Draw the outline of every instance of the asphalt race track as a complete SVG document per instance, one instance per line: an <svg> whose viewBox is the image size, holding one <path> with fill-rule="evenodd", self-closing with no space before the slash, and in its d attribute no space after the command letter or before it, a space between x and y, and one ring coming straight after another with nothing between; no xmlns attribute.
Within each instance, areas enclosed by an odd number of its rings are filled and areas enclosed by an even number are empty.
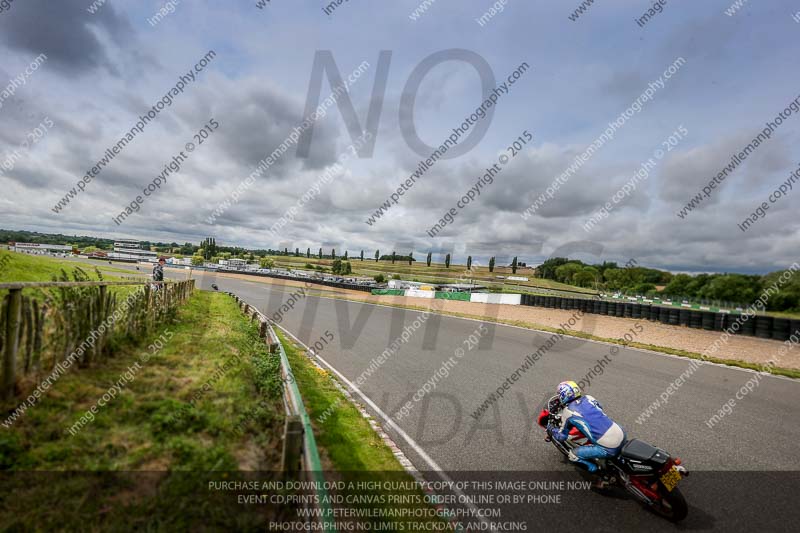
<svg viewBox="0 0 800 533"><path fill-rule="evenodd" d="M688 360L634 349L620 348L600 376L593 378L588 390L631 437L637 437L680 457L693 475L680 484L690 506L689 516L679 527L651 514L623 495L591 493L566 496L569 502L547 507L515 506L502 516L505 521L515 513L546 522L561 521L569 511L569 524L611 531L633 528L652 530L794 530L791 522L800 516L793 498L800 486L797 454L800 431L796 414L800 399L800 382L768 375L711 430L705 422L755 374L730 367L704 365L646 421L637 424L637 418L688 366ZM546 343L552 334L491 324L478 347L470 350L463 341L481 327L481 322L437 315L428 319L388 360L364 380L360 390L375 406L364 400L390 436L421 472L441 468L454 479L470 476L465 472L482 471L483 479L533 471L552 477L581 480L579 472L564 462L534 422L539 406L561 380L582 378L612 349L611 345L566 337L556 343L477 421L470 415L520 366L524 358ZM280 319L280 325L310 346L330 331L335 338L317 354L352 383L422 312L324 298L313 288ZM221 291L231 291L271 316L299 289L283 285L279 279L266 284L207 274L198 276L199 288L208 289L215 282ZM386 423L437 371L460 347L466 352L432 390L412 406L407 416L396 422L405 437ZM168 277L186 277L183 273L167 269Z"/></svg>

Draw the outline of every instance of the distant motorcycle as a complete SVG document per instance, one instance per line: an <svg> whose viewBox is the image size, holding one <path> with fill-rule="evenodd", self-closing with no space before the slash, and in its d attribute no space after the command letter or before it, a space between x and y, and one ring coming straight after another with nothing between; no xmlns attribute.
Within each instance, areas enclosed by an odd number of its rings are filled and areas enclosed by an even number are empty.
<svg viewBox="0 0 800 533"><path fill-rule="evenodd" d="M600 467L598 475L603 476L612 484L620 485L655 513L673 522L681 521L687 516L688 508L685 498L677 487L678 481L690 474L681 464L680 458L673 458L667 452L638 439L627 440L618 457L597 460ZM563 443L551 438L549 432L560 428L559 414L562 408L558 396L552 396L548 402L547 409L543 409L538 418L538 424L547 430L548 435L545 440L551 442L563 455L568 456L571 450L589 443L589 439L575 427L571 428L568 437Z"/></svg>

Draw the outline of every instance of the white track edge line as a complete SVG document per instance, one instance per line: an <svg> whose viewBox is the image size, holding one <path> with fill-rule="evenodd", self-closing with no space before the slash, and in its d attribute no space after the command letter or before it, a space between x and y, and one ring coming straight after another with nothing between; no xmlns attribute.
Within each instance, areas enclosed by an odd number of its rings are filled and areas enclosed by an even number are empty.
<svg viewBox="0 0 800 533"><path fill-rule="evenodd" d="M321 362L327 367L340 379L355 392L412 448L427 465L441 477L443 481L455 484L447 474L404 430L385 413L362 391L322 357L318 355L292 333L278 323L274 324L291 337L308 351L313 354L315 358ZM477 513L478 509L472 502L471 498L458 489L453 486L452 491L465 499L463 503L475 513L474 517L493 531L496 530L495 526Z"/></svg>

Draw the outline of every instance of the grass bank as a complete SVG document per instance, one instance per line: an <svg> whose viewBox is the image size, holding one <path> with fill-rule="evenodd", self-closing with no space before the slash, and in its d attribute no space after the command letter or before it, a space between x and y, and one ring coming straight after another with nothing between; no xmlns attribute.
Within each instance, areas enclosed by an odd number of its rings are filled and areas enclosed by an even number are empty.
<svg viewBox="0 0 800 533"><path fill-rule="evenodd" d="M71 272L77 267L82 267L93 280L99 279L95 270L95 265L87 265L73 261L45 256L38 256L0 250L0 282L6 283L11 282L34 282L51 281L54 276L59 276L62 271ZM103 274L103 279L114 280L122 280L121 276L131 276L136 273L129 270L98 264L96 266Z"/></svg>
<svg viewBox="0 0 800 533"><path fill-rule="evenodd" d="M279 368L276 358L269 357L254 325L241 316L234 302L221 294L197 292L180 311L175 323L166 325L139 345L123 347L116 357L99 366L65 374L42 398L8 429L0 427L0 481L0 517L4 530L70 530L263 529L264 518L259 507L236 508L231 502L232 494L210 492L199 481L210 472L224 472L225 477L242 470L277 471L283 422ZM113 399L98 408L92 420L73 431L75 424L126 374L133 374ZM6 416L16 405L3 405ZM73 475L54 473L68 471Z"/></svg>

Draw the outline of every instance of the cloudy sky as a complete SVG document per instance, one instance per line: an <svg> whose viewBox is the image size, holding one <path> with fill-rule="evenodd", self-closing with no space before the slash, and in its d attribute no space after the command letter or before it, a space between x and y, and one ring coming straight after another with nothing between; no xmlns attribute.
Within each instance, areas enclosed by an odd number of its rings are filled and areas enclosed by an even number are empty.
<svg viewBox="0 0 800 533"><path fill-rule="evenodd" d="M535 263L553 255L579 256L590 261L636 259L639 264L675 270L762 272L789 266L800 254L799 191L788 192L746 233L736 227L800 166L800 113L793 114L705 200L682 220L676 213L800 93L800 25L791 17L800 7L793 1L750 2L732 16L724 14L732 1L671 2L642 28L635 22L653 3L635 0L601 0L574 21L567 17L580 2L510 1L482 26L476 22L495 2L438 0L415 21L410 17L419 0L371 1L349 0L327 15L321 8L329 2L272 0L261 10L255 0L232 2L181 0L156 25L149 24L164 1L98 0L90 13L91 0L16 0L0 13L0 164L0 224L2 228L184 242L215 236L219 244L261 247L317 248L373 252L448 250L485 259L488 255L513 256ZM295 144L210 224L211 213L304 121L314 62L320 51L329 51L344 78L365 62L369 66L348 90L360 127L365 129L371 101L379 115L372 149L347 160L276 236L268 230L346 153L354 138L336 104L315 125L307 157L298 157ZM400 125L413 122L420 140L437 146L481 104L487 79L453 49L471 51L487 65L499 85L523 62L531 66L480 123L487 128L474 149L438 163L372 225L365 221L417 167L423 153L407 142ZM684 63L532 217L522 218L524 210L679 57ZM52 208L209 50L217 54L163 110L61 210ZM467 192L525 130L534 137L434 239L425 232ZM687 133L678 135L647 177L588 233L582 225L679 129ZM189 142L197 143L180 170L118 226L114 220ZM430 68L415 94L413 109L400 105L411 73L433 53L449 59ZM200 145L194 137L212 118L219 124ZM327 74L322 82L322 99L332 93ZM47 57L33 73L29 66L41 53ZM374 84L384 74L387 78L384 95ZM381 51L391 51L390 61L380 62Z"/></svg>

